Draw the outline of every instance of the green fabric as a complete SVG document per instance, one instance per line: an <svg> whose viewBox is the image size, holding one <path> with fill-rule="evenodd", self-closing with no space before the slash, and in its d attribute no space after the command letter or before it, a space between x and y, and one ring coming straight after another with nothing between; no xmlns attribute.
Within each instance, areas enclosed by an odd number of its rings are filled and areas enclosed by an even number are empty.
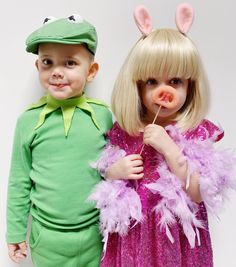
<svg viewBox="0 0 236 267"><path fill-rule="evenodd" d="M48 114L44 123L36 129L34 129L45 106L44 101L41 100L39 107L35 106L23 113L17 121L14 140L10 173L8 189L7 226L7 243L17 243L25 240L29 213L43 225L49 228L58 229L81 229L97 222L99 214L93 203L87 202L87 198L91 193L92 188L102 179L95 169L91 168L90 164L97 161L106 143L105 133L111 128L112 124L111 112L105 106L87 101L96 115L96 119L99 123L100 130L96 127L88 111L76 107L73 115L69 133L66 138L64 134L64 127L62 109L59 108Z"/></svg>
<svg viewBox="0 0 236 267"><path fill-rule="evenodd" d="M95 54L97 45L97 34L95 29L93 25L86 21L81 18L78 20L76 20L76 15L66 18L56 19L50 22L46 23L38 29L29 35L26 41L26 51L36 54L38 53L38 45L41 43L52 43L73 44L86 44L87 48L91 51L92 54Z"/></svg>
<svg viewBox="0 0 236 267"><path fill-rule="evenodd" d="M106 105L102 103L102 102L95 99L89 99L83 94L82 96L74 98L62 100L58 100L52 97L51 95L43 96L37 103L30 106L29 109L32 109L37 108L44 105L44 107L40 114L38 123L35 127L35 129L39 128L44 122L46 118L47 115L56 110L59 108L61 108L63 116L65 132L65 136L67 136L71 125L71 123L76 106L77 107L88 112L90 114L93 121L97 128L100 129L97 121L95 115L94 111L89 103L96 103L102 105Z"/></svg>
<svg viewBox="0 0 236 267"><path fill-rule="evenodd" d="M54 266L63 267L99 267L100 263L102 248L101 235L100 237L99 229L97 224L82 229L78 231L57 231L50 229L44 227L34 220L33 219L30 238L29 244L31 249L31 254L33 262L35 267L56 267Z"/></svg>

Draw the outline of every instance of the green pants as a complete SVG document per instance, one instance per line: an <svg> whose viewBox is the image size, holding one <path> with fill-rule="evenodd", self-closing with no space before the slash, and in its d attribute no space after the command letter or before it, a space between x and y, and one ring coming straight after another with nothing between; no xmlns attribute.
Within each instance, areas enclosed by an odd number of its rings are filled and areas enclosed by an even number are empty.
<svg viewBox="0 0 236 267"><path fill-rule="evenodd" d="M39 223L33 219L32 223L30 239L29 243L31 250L31 254L33 262L36 267L98 267L100 264L100 260L102 248L101 237L99 233L98 225L93 225L79 230L67 231L60 231L49 229L43 226Z"/></svg>

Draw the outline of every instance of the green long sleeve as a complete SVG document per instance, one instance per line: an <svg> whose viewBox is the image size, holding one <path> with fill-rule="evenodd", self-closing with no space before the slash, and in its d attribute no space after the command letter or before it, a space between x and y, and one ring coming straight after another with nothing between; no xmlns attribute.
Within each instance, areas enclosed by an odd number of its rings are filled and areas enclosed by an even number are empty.
<svg viewBox="0 0 236 267"><path fill-rule="evenodd" d="M26 233L27 229L28 216L30 208L30 193L32 185L29 174L31 167L31 158L30 149L24 143L24 129L22 129L21 121L18 120L15 133L12 155L12 159L8 189L7 212L7 218L12 218L8 222L8 232L7 239L9 243L17 243L25 240Z"/></svg>
<svg viewBox="0 0 236 267"><path fill-rule="evenodd" d="M99 129L95 124L90 113L85 110L76 107L72 119L70 129L66 137L65 134L62 109L57 109L46 116L45 121L41 126L35 129L40 115L43 109L43 106L38 107L28 110L19 118L16 126L8 190L7 223L7 243L17 243L25 240L27 229L27 224L29 213L42 224L49 228L58 229L79 229L90 225L97 222L99 213L93 204L88 202L87 199L95 185L102 179L95 169L91 168L91 164L97 160L101 153L106 143L106 132L112 127L112 118L111 113L108 108L97 103L89 103L99 125Z"/></svg>

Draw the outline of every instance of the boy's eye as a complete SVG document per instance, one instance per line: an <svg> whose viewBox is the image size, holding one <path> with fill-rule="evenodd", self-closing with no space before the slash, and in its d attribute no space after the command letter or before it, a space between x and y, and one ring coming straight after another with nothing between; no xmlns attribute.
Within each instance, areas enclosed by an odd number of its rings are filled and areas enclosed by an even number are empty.
<svg viewBox="0 0 236 267"><path fill-rule="evenodd" d="M152 78L149 78L148 80L147 78L146 85L156 85L158 83L156 79Z"/></svg>
<svg viewBox="0 0 236 267"><path fill-rule="evenodd" d="M182 79L180 78L172 78L169 83L172 85L178 85L182 84Z"/></svg>
<svg viewBox="0 0 236 267"><path fill-rule="evenodd" d="M51 65L53 63L52 60L48 59L43 59L42 62L44 65Z"/></svg>
<svg viewBox="0 0 236 267"><path fill-rule="evenodd" d="M71 67L77 65L77 63L73 60L69 60L66 62L66 66Z"/></svg>

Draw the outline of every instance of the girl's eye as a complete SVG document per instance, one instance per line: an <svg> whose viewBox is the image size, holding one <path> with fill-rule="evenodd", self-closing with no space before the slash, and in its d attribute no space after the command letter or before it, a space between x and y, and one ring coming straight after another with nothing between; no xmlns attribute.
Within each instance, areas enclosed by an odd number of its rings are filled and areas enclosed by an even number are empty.
<svg viewBox="0 0 236 267"><path fill-rule="evenodd" d="M71 67L75 66L76 65L78 64L76 62L72 60L68 60L66 63L66 66Z"/></svg>
<svg viewBox="0 0 236 267"><path fill-rule="evenodd" d="M158 83L157 80L153 78L149 78L146 82L146 85L156 85Z"/></svg>
<svg viewBox="0 0 236 267"><path fill-rule="evenodd" d="M48 59L43 59L42 62L44 65L51 65L53 63L52 60Z"/></svg>
<svg viewBox="0 0 236 267"><path fill-rule="evenodd" d="M170 84L173 85L179 85L183 83L182 79L180 78L173 78L170 80Z"/></svg>

